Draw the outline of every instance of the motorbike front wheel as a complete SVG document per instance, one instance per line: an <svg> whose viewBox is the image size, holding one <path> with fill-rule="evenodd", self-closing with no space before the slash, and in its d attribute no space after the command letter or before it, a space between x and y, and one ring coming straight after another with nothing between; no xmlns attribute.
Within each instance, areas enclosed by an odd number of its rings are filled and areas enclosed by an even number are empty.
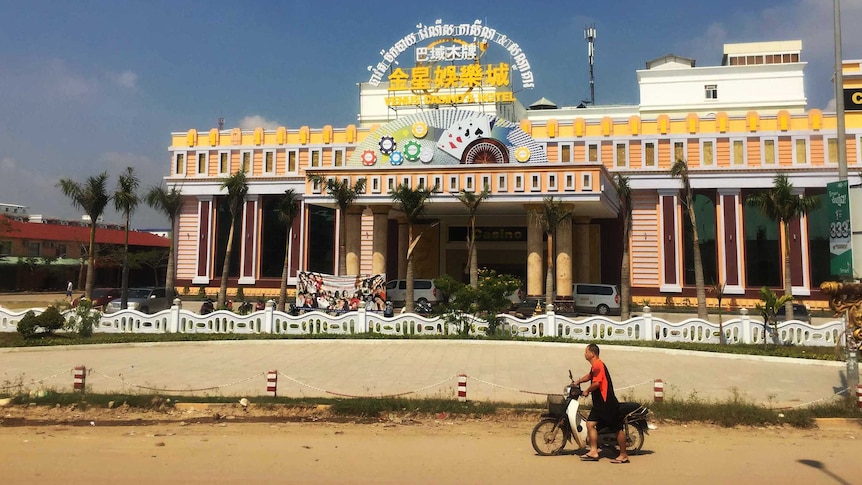
<svg viewBox="0 0 862 485"><path fill-rule="evenodd" d="M565 446L566 441L564 432L558 425L558 420L551 418L545 418L535 425L531 435L533 449L541 456L548 456L555 455L562 451Z"/></svg>
<svg viewBox="0 0 862 485"><path fill-rule="evenodd" d="M625 429L627 444L627 452L633 454L638 454L642 448L645 440L645 436L643 431L639 426L626 424Z"/></svg>

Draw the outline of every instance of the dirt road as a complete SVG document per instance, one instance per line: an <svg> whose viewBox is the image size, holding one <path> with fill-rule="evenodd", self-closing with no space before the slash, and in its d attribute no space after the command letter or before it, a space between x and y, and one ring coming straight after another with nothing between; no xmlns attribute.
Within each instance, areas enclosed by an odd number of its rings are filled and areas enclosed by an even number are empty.
<svg viewBox="0 0 862 485"><path fill-rule="evenodd" d="M316 483L476 483L511 484L602 479L602 483L787 483L860 483L859 453L862 430L858 423L840 423L813 430L777 429L725 429L708 426L661 425L647 437L644 452L627 465L612 465L607 458L597 463L583 463L573 453L552 457L536 457L528 439L534 420L522 418L493 422L431 418L395 420L373 424L331 423L256 423L221 422L206 424L169 423L134 426L76 426L64 425L0 427L0 466L4 483Z"/></svg>

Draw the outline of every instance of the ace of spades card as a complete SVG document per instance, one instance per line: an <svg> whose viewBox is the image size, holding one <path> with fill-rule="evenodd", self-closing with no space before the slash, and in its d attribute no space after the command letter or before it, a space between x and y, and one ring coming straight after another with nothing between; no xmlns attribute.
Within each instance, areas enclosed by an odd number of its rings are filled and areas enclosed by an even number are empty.
<svg viewBox="0 0 862 485"><path fill-rule="evenodd" d="M441 150L460 160L464 151L468 144L478 139L488 137L491 129L489 118L482 116L475 116L457 122L444 131L438 141L437 147Z"/></svg>

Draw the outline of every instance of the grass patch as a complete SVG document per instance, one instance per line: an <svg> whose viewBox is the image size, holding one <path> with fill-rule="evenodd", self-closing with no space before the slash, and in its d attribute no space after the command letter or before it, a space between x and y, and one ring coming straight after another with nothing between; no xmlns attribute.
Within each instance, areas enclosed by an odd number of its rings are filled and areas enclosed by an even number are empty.
<svg viewBox="0 0 862 485"><path fill-rule="evenodd" d="M497 412L499 404L484 402L467 402L463 403L456 400L435 398L425 399L385 398L354 398L356 399L338 400L332 404L331 411L336 414L346 416L371 417L381 416L386 413L418 413L422 414L441 413L478 416L491 415Z"/></svg>

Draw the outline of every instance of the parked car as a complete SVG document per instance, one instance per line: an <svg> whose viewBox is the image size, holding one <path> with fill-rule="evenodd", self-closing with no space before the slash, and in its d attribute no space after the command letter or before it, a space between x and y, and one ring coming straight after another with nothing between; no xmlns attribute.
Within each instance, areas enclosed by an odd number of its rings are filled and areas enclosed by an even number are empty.
<svg viewBox="0 0 862 485"><path fill-rule="evenodd" d="M811 322L811 318L806 305L799 303L793 303L793 320L798 320L810 324ZM786 321L786 308L783 304L776 313L776 322L782 322Z"/></svg>
<svg viewBox="0 0 862 485"><path fill-rule="evenodd" d="M439 302L438 291L432 279L414 279L414 298L415 302L424 304L427 303L434 304ZM406 280L400 279L387 282L385 288L387 300L398 304L402 304L406 302Z"/></svg>
<svg viewBox="0 0 862 485"><path fill-rule="evenodd" d="M601 284L593 284L575 283L573 286L573 297L576 310L585 312L596 313L603 315L614 314L619 314L621 310L619 291L615 285Z"/></svg>
<svg viewBox="0 0 862 485"><path fill-rule="evenodd" d="M544 313L545 305L545 300L544 296L528 296L521 301L512 312L519 318L528 318L533 316L538 304L538 306Z"/></svg>
<svg viewBox="0 0 862 485"><path fill-rule="evenodd" d="M92 291L92 304L93 308L98 309L106 308L108 304L116 298L121 297L121 290L116 288L94 288ZM72 301L72 308L77 307L84 296L83 294L81 297L77 298Z"/></svg>
<svg viewBox="0 0 862 485"><path fill-rule="evenodd" d="M162 287L132 288L128 290L127 308L145 313L153 313L170 308L173 301L177 296L176 291L169 295L166 288ZM108 304L105 310L106 313L112 313L121 310L121 299L119 295Z"/></svg>

